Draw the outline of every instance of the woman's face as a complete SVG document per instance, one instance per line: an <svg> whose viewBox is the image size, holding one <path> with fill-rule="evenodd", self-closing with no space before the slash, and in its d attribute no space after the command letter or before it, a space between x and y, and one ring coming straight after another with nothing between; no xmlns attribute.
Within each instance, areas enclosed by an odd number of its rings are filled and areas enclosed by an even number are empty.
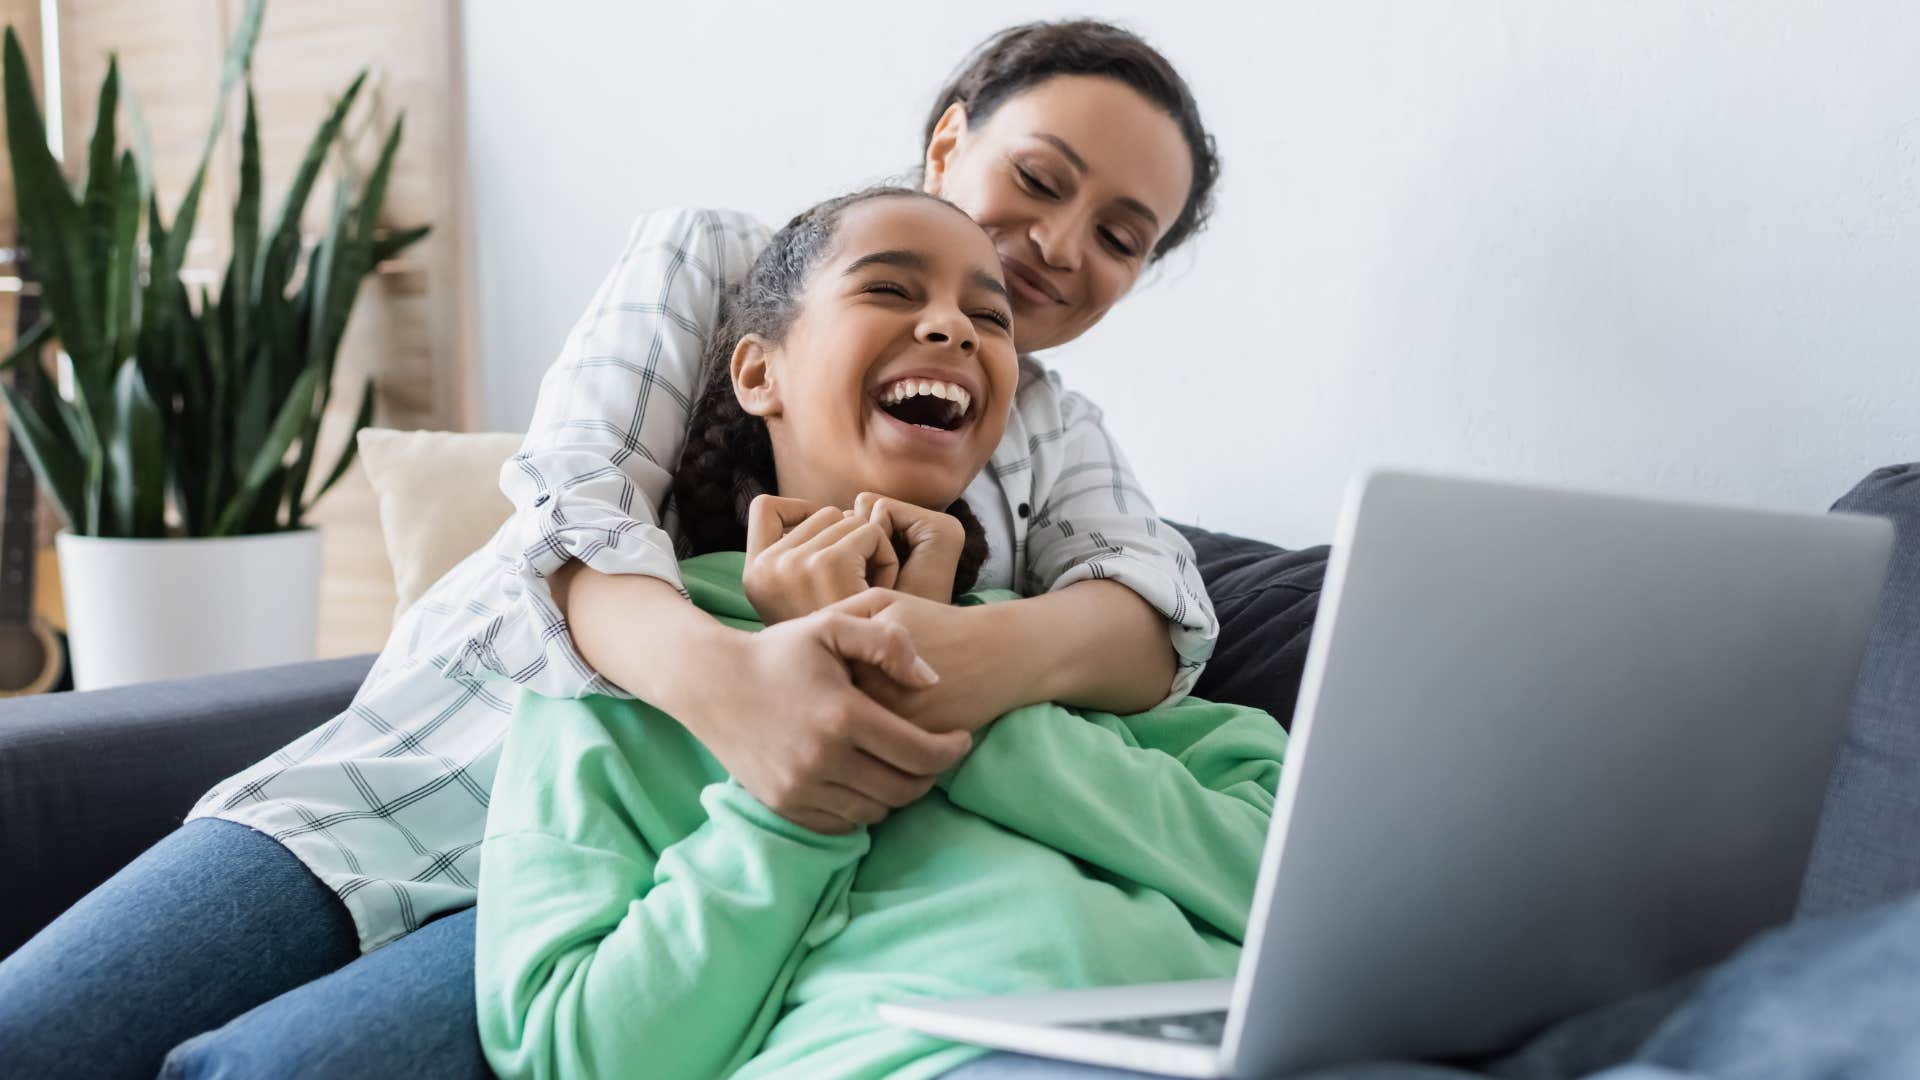
<svg viewBox="0 0 1920 1080"><path fill-rule="evenodd" d="M1191 155L1177 124L1167 112L1124 83L1104 77L1065 75L1043 81L1003 102L984 125L969 126L963 105L954 104L941 119L927 150L924 188L965 209L993 238L1013 300L1019 349L1028 352L1071 341L1100 320L1137 280L1157 242L1183 209L1192 179Z"/></svg>
<svg viewBox="0 0 1920 1080"><path fill-rule="evenodd" d="M880 197L843 209L829 251L813 272L785 341L775 346L750 335L735 350L732 369L736 396L745 410L766 419L774 450L779 494L847 509L866 490L942 511L957 499L991 456L1004 431L1018 378L1008 295L993 245L980 228L953 207L917 197Z"/></svg>

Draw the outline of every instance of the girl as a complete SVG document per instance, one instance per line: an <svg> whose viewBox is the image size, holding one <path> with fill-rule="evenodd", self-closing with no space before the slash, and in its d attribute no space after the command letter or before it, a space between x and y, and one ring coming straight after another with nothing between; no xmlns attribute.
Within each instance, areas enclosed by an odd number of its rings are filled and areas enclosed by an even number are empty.
<svg viewBox="0 0 1920 1080"><path fill-rule="evenodd" d="M1125 718L1043 704L1015 710L978 732L978 745L927 794L876 826L830 836L795 824L760 803L675 719L641 701L525 697L510 724L489 818L478 905L478 1016L488 1059L500 1076L935 1076L984 1051L907 1033L878 1021L872 1007L881 1000L1230 976L1236 965L1286 736L1264 712L1189 700ZM695 604L738 634L846 603L891 604L903 593L943 605L968 588L983 556L981 527L959 498L999 441L1011 411L1045 409L1046 396L1021 391L1005 289L987 236L957 208L908 189L880 189L829 201L795 218L762 251L726 321L674 492L674 509L696 555L679 565ZM892 678L915 681L906 651L880 645L867 654Z"/></svg>

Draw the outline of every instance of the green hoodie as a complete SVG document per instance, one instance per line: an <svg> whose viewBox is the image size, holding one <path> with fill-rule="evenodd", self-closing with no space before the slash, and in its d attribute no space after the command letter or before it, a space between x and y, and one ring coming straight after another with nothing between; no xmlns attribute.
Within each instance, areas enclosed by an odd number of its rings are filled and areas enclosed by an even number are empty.
<svg viewBox="0 0 1920 1080"><path fill-rule="evenodd" d="M878 1002L1231 976L1236 966L1287 737L1265 712L1193 700L1127 717L1043 704L1011 711L977 735L975 749L926 796L874 827L825 836L782 819L749 795L682 726L644 703L615 698L547 699L526 694L512 719L494 785L478 890L478 1028L489 1062L502 1077L934 1077L985 1051L888 1026L873 1011ZM680 569L694 602L731 626L761 628L740 586L741 553L718 553L685 561ZM980 593L963 603L1010 599L1012 593Z"/></svg>

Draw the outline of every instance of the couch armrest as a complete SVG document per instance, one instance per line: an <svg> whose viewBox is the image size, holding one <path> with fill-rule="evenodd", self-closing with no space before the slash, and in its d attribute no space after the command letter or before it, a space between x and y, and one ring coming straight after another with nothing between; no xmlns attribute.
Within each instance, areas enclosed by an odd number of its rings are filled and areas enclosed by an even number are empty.
<svg viewBox="0 0 1920 1080"><path fill-rule="evenodd" d="M375 653L352 657L98 690L29 696L0 702L0 862L7 884L0 891L0 956L4 956L75 901L180 824L198 797L220 780L266 756L346 708L371 669Z"/></svg>

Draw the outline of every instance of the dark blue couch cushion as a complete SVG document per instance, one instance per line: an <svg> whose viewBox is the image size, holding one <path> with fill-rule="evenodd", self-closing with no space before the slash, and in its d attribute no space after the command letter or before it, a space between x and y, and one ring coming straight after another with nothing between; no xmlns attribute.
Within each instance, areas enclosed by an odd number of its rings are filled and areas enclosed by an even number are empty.
<svg viewBox="0 0 1920 1080"><path fill-rule="evenodd" d="M1200 698L1255 707L1271 713L1283 726L1290 726L1330 550L1326 545L1291 552L1261 541L1175 524L1194 547L1198 565L1221 626L1214 654L1193 693Z"/></svg>
<svg viewBox="0 0 1920 1080"><path fill-rule="evenodd" d="M1800 915L1812 916L1864 908L1920 890L1920 463L1877 469L1833 506L1834 510L1883 515L1895 523L1896 539L1887 581L1857 683L1846 739L1837 758L1800 902Z"/></svg>

